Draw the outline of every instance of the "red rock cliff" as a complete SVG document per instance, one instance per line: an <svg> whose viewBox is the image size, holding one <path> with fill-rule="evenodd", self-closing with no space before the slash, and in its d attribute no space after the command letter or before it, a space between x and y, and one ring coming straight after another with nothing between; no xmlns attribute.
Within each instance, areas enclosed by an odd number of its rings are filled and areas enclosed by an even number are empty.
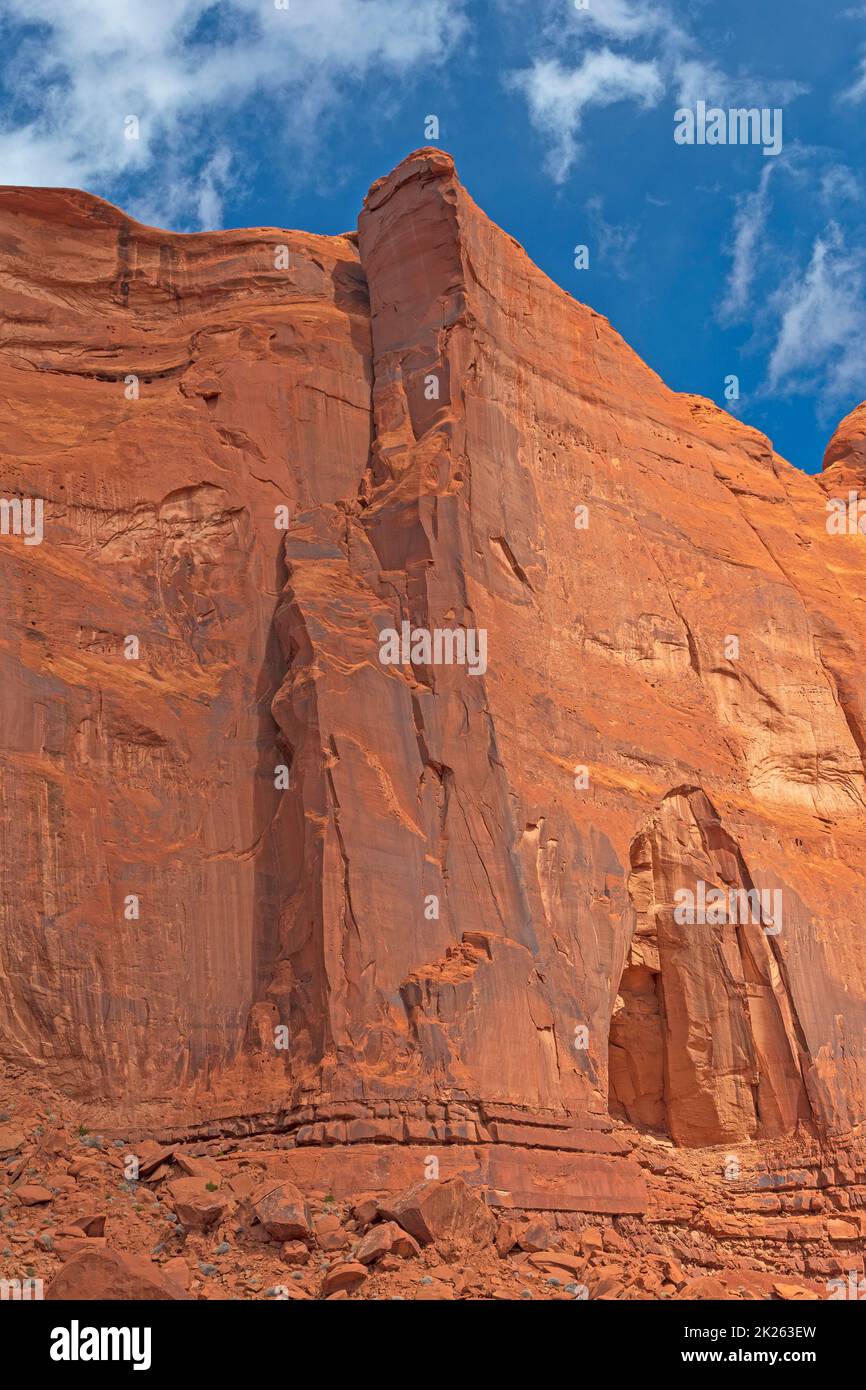
<svg viewBox="0 0 866 1390"><path fill-rule="evenodd" d="M523 1142L521 1126L604 1126L607 1111L689 1146L848 1132L864 1120L866 961L864 607L866 540L827 532L827 482L797 472L760 435L705 400L672 393L600 316L556 287L472 202L443 152L422 150L371 189L355 234L330 238L273 229L184 236L143 227L94 197L67 191L4 189L0 195L2 497L44 498L44 543L0 537L6 623L0 638L4 851L0 900L0 1047L5 1058L130 1114L144 1102L179 1116L265 1112L344 1127L311 1137L460 1138ZM408 630L486 635L486 661L381 660L384 639ZM701 884L768 911L739 920L679 922L673 907Z"/></svg>

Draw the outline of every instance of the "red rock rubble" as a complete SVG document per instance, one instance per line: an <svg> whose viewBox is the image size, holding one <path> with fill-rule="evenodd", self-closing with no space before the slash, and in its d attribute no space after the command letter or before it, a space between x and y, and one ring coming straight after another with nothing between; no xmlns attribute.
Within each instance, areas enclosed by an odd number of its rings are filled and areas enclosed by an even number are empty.
<svg viewBox="0 0 866 1390"><path fill-rule="evenodd" d="M203 1297L256 1296L281 1278L293 1297L573 1297L572 1283L598 1297L806 1296L862 1263L866 973L864 613L866 542L828 528L828 504L863 482L862 406L839 427L819 478L792 469L763 436L705 400L671 392L601 317L554 285L470 200L445 153L419 150L369 191L357 231L333 238L273 229L180 236L141 226L95 197L66 190L0 189L0 497L44 502L44 536L0 535L6 621L0 639L3 856L0 896L0 1054L8 1069L0 1148L10 1278L25 1258L42 1276L110 1290L141 1280L122 1261L149 1252L153 1274ZM730 903L771 905L741 919L684 921L674 906L704 885ZM79 1146L74 1119L103 1143ZM452 1213L428 1240L428 1214Z"/></svg>

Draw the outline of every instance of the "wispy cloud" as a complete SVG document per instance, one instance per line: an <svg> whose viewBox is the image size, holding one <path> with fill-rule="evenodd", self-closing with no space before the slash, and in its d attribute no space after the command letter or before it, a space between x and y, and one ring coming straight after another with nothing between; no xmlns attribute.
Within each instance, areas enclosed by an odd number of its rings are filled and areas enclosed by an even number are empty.
<svg viewBox="0 0 866 1390"><path fill-rule="evenodd" d="M318 127L339 110L345 89L372 74L399 77L444 59L467 26L462 0L317 0L280 9L259 0L11 0L0 0L0 27L6 50L5 78L18 112L0 127L0 182L125 189L137 175L148 173L149 199L156 206L161 195L173 215L207 226L219 222L222 194L236 164L225 135L228 116L256 107L276 127L276 111L260 102L280 102L280 121L273 140L308 145ZM139 118L140 139L128 139L123 126L128 114Z"/></svg>
<svg viewBox="0 0 866 1390"><path fill-rule="evenodd" d="M524 92L532 125L547 142L546 168L557 183L564 183L579 156L579 134L586 109L627 99L644 108L655 106L667 95L675 106L692 106L699 98L711 105L780 105L802 94L807 88L794 81L770 81L750 74L729 75L721 69L674 10L665 4L640 4L635 0L592 0L585 11L564 7L560 0L498 0L512 16L521 2L536 24L537 53L530 65L506 76L509 87Z"/></svg>
<svg viewBox="0 0 866 1390"><path fill-rule="evenodd" d="M161 164L158 178L147 181L153 184L145 193L124 198L123 209L142 223L160 226L180 227L189 224L199 229L217 229L222 225L224 201L245 190L247 175L226 146L217 149L200 169L191 169L183 159L173 159Z"/></svg>
<svg viewBox="0 0 866 1390"><path fill-rule="evenodd" d="M757 188L738 197L730 247L731 267L717 317L723 326L744 325L750 330L749 350L762 352L767 363L763 381L754 393L756 398L813 394L820 417L827 418L853 395L861 397L866 376L866 254L839 221L838 211L861 202L865 194L857 174L823 147L792 145L778 162L763 169ZM792 199L799 212L796 237L792 236L789 211Z"/></svg>
<svg viewBox="0 0 866 1390"><path fill-rule="evenodd" d="M820 197L824 205L831 209L836 208L845 203L852 204L862 203L864 196L864 190L861 178L848 167L840 163L834 163L823 169L820 179Z"/></svg>
<svg viewBox="0 0 866 1390"><path fill-rule="evenodd" d="M866 54L860 58L858 74L854 82L842 92L842 100L853 103L859 103L866 99Z"/></svg>
<svg viewBox="0 0 866 1390"><path fill-rule="evenodd" d="M717 107L783 106L809 91L806 85L794 80L773 80L750 74L729 75L713 61L696 56L693 51L694 41L681 30L673 38L667 49L667 57L677 106L694 106L698 99Z"/></svg>
<svg viewBox="0 0 866 1390"><path fill-rule="evenodd" d="M568 69L556 60L536 60L529 69L511 74L509 81L511 87L525 95L533 125L548 137L550 147L544 164L555 182L560 183L567 177L577 154L577 139L585 109L590 106L606 106L622 100L631 100L648 107L658 101L663 91L663 84L654 63L634 60L604 48L587 55L576 68Z"/></svg>
<svg viewBox="0 0 866 1390"><path fill-rule="evenodd" d="M864 253L848 247L841 229L832 222L824 234L815 240L806 271L794 274L773 296L770 307L779 322L778 335L768 363L767 385L768 391L792 394L804 391L817 391L823 408L828 411L855 392L861 394L866 373L866 306L864 302Z"/></svg>
<svg viewBox="0 0 866 1390"><path fill-rule="evenodd" d="M630 39L650 33L667 30L670 22L663 8L649 3L643 5L632 0L590 0L588 7L576 15L577 22L592 30L597 30L603 34L620 39Z"/></svg>
<svg viewBox="0 0 866 1390"><path fill-rule="evenodd" d="M767 226L770 209L769 182L777 165L764 165L757 189L740 198L734 221L731 270L724 299L718 314L722 323L736 322L747 309L758 268L758 251Z"/></svg>
<svg viewBox="0 0 866 1390"><path fill-rule="evenodd" d="M841 97L842 102L858 103L866 99L866 52L861 50L858 66L857 75L851 85L842 92ZM842 12L840 18L863 21L866 17L866 6L854 6Z"/></svg>
<svg viewBox="0 0 866 1390"><path fill-rule="evenodd" d="M634 254L639 235L637 226L625 224L614 224L608 221L604 214L604 200L601 195L594 195L587 200L586 207L592 231L594 246L597 252L597 265L622 279L630 279L635 273Z"/></svg>

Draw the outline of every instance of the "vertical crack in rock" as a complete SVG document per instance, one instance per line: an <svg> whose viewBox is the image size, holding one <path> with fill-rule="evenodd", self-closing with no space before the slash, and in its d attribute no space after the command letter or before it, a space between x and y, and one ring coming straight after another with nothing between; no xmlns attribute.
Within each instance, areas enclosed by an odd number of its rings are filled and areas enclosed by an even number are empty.
<svg viewBox="0 0 866 1390"><path fill-rule="evenodd" d="M700 788L679 788L669 793L633 842L630 890L637 920L610 1028L611 1107L644 1128L666 1131L678 1142L697 1146L778 1137L814 1120L803 1070L808 1048L790 994L777 940L766 932L783 930L756 889L737 844Z"/></svg>
<svg viewBox="0 0 866 1390"><path fill-rule="evenodd" d="M240 1115L241 1126L309 1104L367 1108L399 1140L407 1106L476 1106L452 1141L479 1143L485 1114L601 1117L605 1106L684 1145L845 1133L863 1121L866 1086L866 882L864 874L863 544L827 530L827 501L863 484L861 415L843 422L820 481L791 469L763 437L708 402L669 391L601 316L558 289L473 203L441 150L419 150L370 190L356 234L330 238L272 229L178 236L143 227L85 193L24 189L0 191L0 395L4 403L1 496L46 500L45 543L0 537L0 571L10 620L0 646L0 811L9 841L0 869L0 1048L4 1057L131 1114L144 1105ZM740 894L782 892L779 935L757 922L680 924L675 894L701 880ZM500 1158L500 1184L526 1195L529 1185Z"/></svg>

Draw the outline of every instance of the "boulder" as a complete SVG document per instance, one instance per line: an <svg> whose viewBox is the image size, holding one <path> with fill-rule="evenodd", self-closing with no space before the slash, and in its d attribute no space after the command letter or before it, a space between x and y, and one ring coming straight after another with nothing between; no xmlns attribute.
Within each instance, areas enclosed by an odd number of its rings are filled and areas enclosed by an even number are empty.
<svg viewBox="0 0 866 1390"><path fill-rule="evenodd" d="M128 1254L114 1249L84 1249L67 1261L48 1286L44 1294L47 1300L128 1301L161 1301L190 1299L190 1295L161 1268L147 1258Z"/></svg>
<svg viewBox="0 0 866 1390"><path fill-rule="evenodd" d="M485 1245L493 1241L497 1224L495 1216L459 1176L445 1181L423 1181L391 1201L384 1201L379 1205L382 1214L396 1223L422 1245L434 1243L442 1250L463 1245Z"/></svg>
<svg viewBox="0 0 866 1390"><path fill-rule="evenodd" d="M22 1205L31 1206L49 1203L53 1200L53 1195L50 1190L38 1184L30 1183L20 1185L13 1189L14 1194Z"/></svg>
<svg viewBox="0 0 866 1390"><path fill-rule="evenodd" d="M367 1277L368 1271L364 1265L355 1261L337 1264L326 1272L323 1282L322 1291L325 1297L330 1297L339 1293L347 1294L358 1288Z"/></svg>
<svg viewBox="0 0 866 1390"><path fill-rule="evenodd" d="M313 1229L309 1207L299 1189L291 1182L268 1180L256 1187L250 1197L250 1203L257 1218L269 1236L278 1241L309 1240L313 1238Z"/></svg>
<svg viewBox="0 0 866 1390"><path fill-rule="evenodd" d="M168 1195L180 1222L185 1229L204 1231L215 1225L222 1217L229 1205L229 1196L219 1189L210 1190L207 1182L201 1178L185 1177L168 1183Z"/></svg>
<svg viewBox="0 0 866 1390"><path fill-rule="evenodd" d="M0 1128L0 1158L6 1158L18 1152L23 1146L25 1142L25 1135L13 1126L3 1125Z"/></svg>

